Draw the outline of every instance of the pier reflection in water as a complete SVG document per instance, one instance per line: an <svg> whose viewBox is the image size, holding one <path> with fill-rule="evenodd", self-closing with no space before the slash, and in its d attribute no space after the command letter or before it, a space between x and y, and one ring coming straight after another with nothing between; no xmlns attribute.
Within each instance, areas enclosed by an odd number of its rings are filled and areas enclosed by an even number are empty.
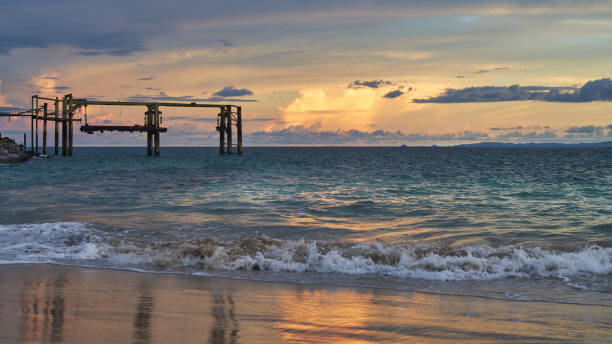
<svg viewBox="0 0 612 344"><path fill-rule="evenodd" d="M21 290L20 299L19 340L22 342L37 341L43 338L50 342L62 342L64 331L64 317L66 306L64 292L67 282L66 278L61 277L50 281L38 281L31 284L29 288Z"/></svg>
<svg viewBox="0 0 612 344"><path fill-rule="evenodd" d="M77 268L42 265L0 265L0 338L0 342L122 343L262 343L291 342L363 343L374 342L414 342L453 343L459 340L463 342L569 342L583 341L602 342L608 339L612 318L609 307L538 302L515 302L456 296L447 296L386 290L297 285L202 277Z"/></svg>
<svg viewBox="0 0 612 344"><path fill-rule="evenodd" d="M136 307L133 323L133 333L134 343L149 343L151 340L151 319L153 312L154 299L149 288L145 284L139 287L138 293L140 293Z"/></svg>

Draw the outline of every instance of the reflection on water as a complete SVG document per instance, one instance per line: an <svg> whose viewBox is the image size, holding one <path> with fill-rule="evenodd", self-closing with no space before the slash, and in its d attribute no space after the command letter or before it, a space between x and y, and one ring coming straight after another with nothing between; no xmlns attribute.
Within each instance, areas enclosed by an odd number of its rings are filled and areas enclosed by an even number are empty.
<svg viewBox="0 0 612 344"><path fill-rule="evenodd" d="M136 310L133 322L133 343L141 343L143 344L151 342L151 318L153 313L154 299L151 292L147 286L142 286L138 289L140 294L136 306Z"/></svg>
<svg viewBox="0 0 612 344"><path fill-rule="evenodd" d="M64 290L68 281L64 277L51 282L40 282L36 283L30 288L22 290L20 301L21 306L20 327L20 336L23 341L37 341L62 342L64 330L64 320L66 305L64 294Z"/></svg>
<svg viewBox="0 0 612 344"><path fill-rule="evenodd" d="M222 294L214 294L212 298L211 311L214 320L213 325L210 331L210 335L209 342L222 344L229 343L233 344L238 342L238 335L239 331L238 326L238 322L235 315L235 305L231 294L225 296Z"/></svg>
<svg viewBox="0 0 612 344"><path fill-rule="evenodd" d="M190 276L134 273L122 271L86 269L40 265L0 266L0 338L0 342L132 343L274 343L278 342L369 343L385 342L472 343L498 342L503 343L545 342L564 343L587 342L604 342L609 339L612 317L611 307L543 302L513 302L470 297L448 296L379 289L361 289L334 287L321 285L305 286Z"/></svg>
<svg viewBox="0 0 612 344"><path fill-rule="evenodd" d="M305 337L314 342L324 340L336 343L364 343L364 337L369 337L367 328L369 312L368 306L372 298L372 294L361 294L352 292L340 291L331 293L321 290L308 291L304 290L286 291L279 294L281 318L275 325L279 330L284 340L290 342L304 342Z"/></svg>

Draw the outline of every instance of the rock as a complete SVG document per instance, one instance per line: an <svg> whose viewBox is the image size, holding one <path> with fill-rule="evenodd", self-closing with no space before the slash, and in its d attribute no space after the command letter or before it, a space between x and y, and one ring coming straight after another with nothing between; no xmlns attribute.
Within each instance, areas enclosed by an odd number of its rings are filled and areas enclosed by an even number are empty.
<svg viewBox="0 0 612 344"><path fill-rule="evenodd" d="M4 136L3 138L0 138L0 164L10 164L23 162L27 160L33 156L33 153L24 151L23 146L18 144L13 140Z"/></svg>

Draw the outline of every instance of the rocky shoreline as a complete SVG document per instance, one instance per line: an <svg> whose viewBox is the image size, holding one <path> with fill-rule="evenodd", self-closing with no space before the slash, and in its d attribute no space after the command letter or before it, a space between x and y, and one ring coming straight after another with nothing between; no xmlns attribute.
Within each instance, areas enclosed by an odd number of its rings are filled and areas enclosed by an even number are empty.
<svg viewBox="0 0 612 344"><path fill-rule="evenodd" d="M15 141L11 139L3 136L0 140L0 164L9 164L20 163L26 161L31 158L34 154L30 152L25 151L23 145L18 145Z"/></svg>

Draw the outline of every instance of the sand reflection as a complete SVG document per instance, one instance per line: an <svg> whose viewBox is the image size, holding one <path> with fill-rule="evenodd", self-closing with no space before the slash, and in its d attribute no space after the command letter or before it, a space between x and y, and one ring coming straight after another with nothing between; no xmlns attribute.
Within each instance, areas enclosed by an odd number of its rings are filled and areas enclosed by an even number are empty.
<svg viewBox="0 0 612 344"><path fill-rule="evenodd" d="M143 344L151 342L152 333L151 318L153 313L154 303L154 299L151 292L147 286L141 286L139 289L139 295L133 322L133 335L134 343L141 343Z"/></svg>
<svg viewBox="0 0 612 344"><path fill-rule="evenodd" d="M281 319L275 326L281 333L283 340L290 342L316 342L321 341L339 343L362 343L371 342L364 338L369 336L367 326L369 315L368 305L372 302L372 294L361 294L346 289L331 292L320 290L309 291L305 290L284 291L279 295Z"/></svg>
<svg viewBox="0 0 612 344"><path fill-rule="evenodd" d="M209 343L237 343L239 331L238 324L235 313L235 304L231 294L225 296L222 294L217 293L212 295L211 312L214 320L210 332Z"/></svg>
<svg viewBox="0 0 612 344"><path fill-rule="evenodd" d="M62 342L64 338L64 328L66 307L66 303L64 295L64 290L67 284L67 279L61 278L51 282L39 282L35 284L29 289L22 291L20 301L21 314L20 319L20 337L22 341Z"/></svg>

